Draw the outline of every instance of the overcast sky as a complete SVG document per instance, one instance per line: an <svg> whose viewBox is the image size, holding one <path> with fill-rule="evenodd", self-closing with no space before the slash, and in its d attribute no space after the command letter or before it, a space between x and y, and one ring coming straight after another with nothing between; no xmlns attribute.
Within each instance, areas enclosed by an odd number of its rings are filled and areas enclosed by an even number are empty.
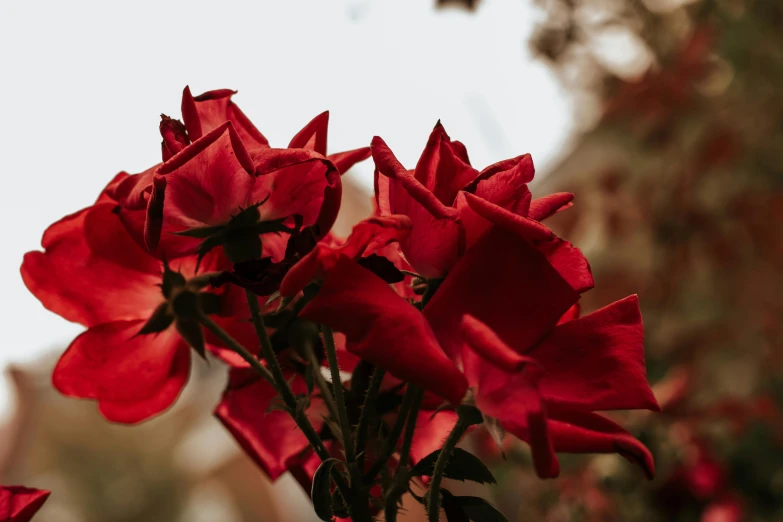
<svg viewBox="0 0 783 522"><path fill-rule="evenodd" d="M466 143L473 164L479 168L498 160L530 151L540 172L563 150L571 127L571 110L566 95L546 67L530 58L526 41L538 15L530 0L485 0L475 15L454 9L434 11L434 0L255 0L247 2L104 2L3 0L0 5L0 167L2 174L0 297L3 331L0 340L0 370L9 363L30 361L49 348L64 347L82 329L45 310L23 285L18 271L24 252L39 248L41 234L50 223L93 202L99 191L117 171L139 172L160 160L158 125L160 112L177 117L182 88L188 83L195 94L215 88L237 88L236 102L273 144L283 147L298 129L322 110L331 110L329 143L331 151L364 146L376 134L383 137L406 166L413 166L434 123L440 118L451 136ZM356 168L356 177L370 188L372 167L368 161ZM8 398L0 387L0 408Z"/></svg>

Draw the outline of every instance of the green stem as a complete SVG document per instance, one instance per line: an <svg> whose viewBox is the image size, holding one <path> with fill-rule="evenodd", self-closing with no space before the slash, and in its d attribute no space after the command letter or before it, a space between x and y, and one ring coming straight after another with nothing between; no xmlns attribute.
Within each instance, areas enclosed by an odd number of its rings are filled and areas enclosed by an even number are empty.
<svg viewBox="0 0 783 522"><path fill-rule="evenodd" d="M222 341L225 346L239 355L272 386L276 388L275 380L269 370L260 363L258 359L254 356L209 317L205 315L201 318L201 323L212 333Z"/></svg>
<svg viewBox="0 0 783 522"><path fill-rule="evenodd" d="M322 330L325 343L325 350L331 373L334 396L338 412L338 418L340 425L346 458L348 464L354 463L356 459L355 449L353 444L351 427L347 411L338 363L332 329L326 325L322 325Z"/></svg>
<svg viewBox="0 0 783 522"><path fill-rule="evenodd" d="M351 518L356 522L371 521L369 509L369 491L364 486L362 472L358 465L352 435L352 429L347 411L335 346L333 333L330 327L326 325L321 325L325 346L325 350L332 377L332 387L342 436L342 440L351 481Z"/></svg>
<svg viewBox="0 0 783 522"><path fill-rule="evenodd" d="M409 385L407 388L395 422L388 436L385 440L381 451L371 467L365 474L365 482L372 483L376 476L385 465L394 452L398 440L401 434L409 412L413 405L416 394L418 393L415 386Z"/></svg>
<svg viewBox="0 0 783 522"><path fill-rule="evenodd" d="M383 368L375 367L373 374L365 395L359 421L356 432L356 451L357 459L360 469L363 469L365 460L365 448L369 430L370 423L376 413L376 401L380 387L386 372Z"/></svg>
<svg viewBox="0 0 783 522"><path fill-rule="evenodd" d="M321 371L321 364L311 346L307 346L308 363L311 365L315 382L319 389L326 404L332 418L338 419L339 417L332 393Z"/></svg>
<svg viewBox="0 0 783 522"><path fill-rule="evenodd" d="M255 294L246 289L246 296L251 314L251 318L258 337L265 360L270 367L273 380L272 384L281 396L292 417L307 439L322 462L332 458L315 429L303 411L299 411L296 399L286 379L280 366L265 327L261 309ZM344 478L337 469L333 468L332 478L345 499L348 499L349 488ZM210 322L219 329L221 328L208 318L204 316L205 322Z"/></svg>
<svg viewBox="0 0 783 522"><path fill-rule="evenodd" d="M386 522L396 522L396 518L400 501L404 493L408 490L410 477L407 468L413 437L415 431L417 418L424 391L421 387L415 387L414 395L409 413L407 417L398 466L393 477L392 484L386 496L384 511Z"/></svg>
<svg viewBox="0 0 783 522"><path fill-rule="evenodd" d="M440 487L445 469L456 445L469 427L470 423L461 414L454 427L444 443L436 462L431 480L429 491L427 495L427 513L429 522L438 522L440 511Z"/></svg>

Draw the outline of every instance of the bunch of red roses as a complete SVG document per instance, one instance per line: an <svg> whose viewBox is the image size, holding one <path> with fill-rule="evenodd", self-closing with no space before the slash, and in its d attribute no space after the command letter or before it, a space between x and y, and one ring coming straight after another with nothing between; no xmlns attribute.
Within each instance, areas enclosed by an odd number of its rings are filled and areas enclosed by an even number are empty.
<svg viewBox="0 0 783 522"><path fill-rule="evenodd" d="M189 378L191 348L204 358L208 351L231 366L229 383L215 414L272 480L288 470L311 492L316 512L324 521L339 517L368 522L382 508L387 521L395 520L399 502L413 480L429 484L429 492L418 498L434 522L443 510L449 520L503 520L502 516L482 498L455 496L440 487L442 478L494 482L493 476L475 456L455 446L466 432L482 424L500 439L508 432L530 445L536 471L544 478L558 475L557 452L617 452L654 474L649 450L599 411L658 407L646 381L641 317L635 295L579 318L579 295L594 286L589 266L579 249L555 235L540 221L571 205L572 195L563 193L533 199L527 185L535 174L529 154L501 161L479 171L471 166L464 144L452 140L438 122L414 170L404 168L381 138L374 138L370 147L330 155L326 153L328 112L318 116L294 137L287 148L273 148L231 100L232 90L211 91L194 98L186 87L182 102L182 121L162 116L162 162L139 174L118 173L92 205L53 224L43 235L43 252L28 252L21 269L25 283L50 311L88 327L64 352L54 371L53 385L65 395L96 400L101 413L111 421L136 424L171 407ZM346 241L329 233L341 203L341 173L371 155L375 163L376 215L357 224Z"/></svg>

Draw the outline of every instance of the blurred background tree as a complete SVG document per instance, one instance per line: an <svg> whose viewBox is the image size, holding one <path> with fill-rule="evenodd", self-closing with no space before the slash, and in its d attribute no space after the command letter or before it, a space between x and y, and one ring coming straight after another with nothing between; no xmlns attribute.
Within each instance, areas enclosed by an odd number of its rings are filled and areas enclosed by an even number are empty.
<svg viewBox="0 0 783 522"><path fill-rule="evenodd" d="M576 98L580 132L574 137L572 150L551 172L538 181L533 193L568 191L577 194L575 207L552 218L555 229L586 251L597 285L582 302L585 313L631 293L640 293L647 334L648 373L665 413L627 419L656 455L659 476L649 485L612 457L570 458L560 480L541 483L530 474L523 448L511 448L498 463L506 477L498 500L506 511L525 521L683 521L719 522L783 520L783 419L780 415L783 335L783 235L779 230L783 206L783 3L772 0L537 0L545 15L529 45L541 59L547 61ZM476 440L477 447L492 448L484 440Z"/></svg>

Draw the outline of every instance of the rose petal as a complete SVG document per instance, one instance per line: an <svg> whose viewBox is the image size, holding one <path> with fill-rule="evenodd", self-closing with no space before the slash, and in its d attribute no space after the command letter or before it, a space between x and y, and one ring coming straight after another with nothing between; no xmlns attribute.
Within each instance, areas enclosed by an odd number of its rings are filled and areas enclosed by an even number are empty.
<svg viewBox="0 0 783 522"><path fill-rule="evenodd" d="M184 122L191 140L194 141L228 121L232 123L244 145L250 149L268 146L268 141L256 128L238 107L231 100L231 96L237 92L225 89L210 91L204 93L194 98L188 86L186 86L183 92L181 108Z"/></svg>
<svg viewBox="0 0 783 522"><path fill-rule="evenodd" d="M624 409L647 409L661 411L646 379L642 320L636 296L630 296L593 313L557 326L530 354L545 369L539 385L542 395L550 403L560 403L590 411Z"/></svg>
<svg viewBox="0 0 783 522"><path fill-rule="evenodd" d="M636 463L641 467L648 479L653 479L655 472L655 467L653 458L649 450L629 433L611 420L594 413L572 410L566 408L554 406L548 407L548 414L549 418L548 429L555 451L567 453L618 453L630 461Z"/></svg>
<svg viewBox="0 0 783 522"><path fill-rule="evenodd" d="M410 219L405 216L392 215L394 216L378 216L365 219L354 227L352 233L342 245L335 247L329 246L323 242L316 245L315 249L308 254L289 270L281 283L280 288L281 295L288 297L295 295L314 279L319 279L338 262L339 257L344 256L354 260L360 257L367 251L374 251L380 249L393 242L402 240L409 234L412 226Z"/></svg>
<svg viewBox="0 0 783 522"><path fill-rule="evenodd" d="M162 218L158 220L147 219L145 237L160 237L161 254L169 259L194 253L199 243L198 239L173 235L173 233L204 226L225 224L241 209L248 205L255 180L253 163L230 123L225 123L196 141L159 168L155 177L165 176L166 184L154 184L152 199L162 206ZM156 245L147 245L152 249Z"/></svg>
<svg viewBox="0 0 783 522"><path fill-rule="evenodd" d="M341 176L357 163L366 159L371 156L371 151L370 147L364 147L332 154L327 157L336 167Z"/></svg>
<svg viewBox="0 0 783 522"><path fill-rule="evenodd" d="M462 353L463 340L458 332L463 314L470 314L486 324L507 344L520 353L524 353L554 327L558 320L578 299L578 295L533 246L509 232L496 227L482 237L458 262L424 309L424 313L447 354L457 361Z"/></svg>
<svg viewBox="0 0 783 522"><path fill-rule="evenodd" d="M416 428L414 432L414 437L411 446L410 457L413 465L434 451L439 450L443 445L444 441L452 431L457 421L457 414L453 411L445 410L437 412L430 410L420 410L416 419Z"/></svg>
<svg viewBox="0 0 783 522"><path fill-rule="evenodd" d="M174 328L170 328L158 334L137 335L144 324L144 320L110 322L92 327L77 337L58 361L53 374L53 385L62 393L68 396L114 402L132 402L146 400L160 392L168 380L178 352L185 348Z"/></svg>
<svg viewBox="0 0 783 522"><path fill-rule="evenodd" d="M309 447L308 440L288 413L283 411L268 411L278 394L274 388L262 379L257 378L247 370L232 370L231 381L215 411L215 415L231 433L249 457L268 475L271 480L275 480L298 460L299 454ZM317 432L323 425L322 415L327 413L325 403L314 397L306 413ZM293 380L293 393L302 393L306 391L305 384L300 376Z"/></svg>
<svg viewBox="0 0 783 522"><path fill-rule="evenodd" d="M460 402L467 387L466 379L442 351L424 317L416 308L399 296L382 280L347 257L341 256L333 268L328 271L320 291L301 312L302 317L330 326L346 335L349 351L370 362L386 369L393 375L401 379L421 386L456 403Z"/></svg>
<svg viewBox="0 0 783 522"><path fill-rule="evenodd" d="M326 156L327 146L327 137L328 131L329 111L325 111L314 118L299 131L292 139L287 148L302 148L312 150L322 155Z"/></svg>
<svg viewBox="0 0 783 522"><path fill-rule="evenodd" d="M191 360L188 346L182 345L177 351L171 366L170 372L166 380L155 394L143 400L127 402L116 402L99 400L98 404L100 413L109 421L126 424L135 424L153 417L163 412L173 405L188 381L190 372Z"/></svg>
<svg viewBox="0 0 783 522"><path fill-rule="evenodd" d="M550 263L571 286L577 292L581 294L593 288L595 285L590 265L580 249L569 242L558 238L554 238L549 241L537 243L536 246L543 255L547 258Z"/></svg>
<svg viewBox="0 0 783 522"><path fill-rule="evenodd" d="M317 224L322 237L331 229L340 207L341 191L341 180L336 167L325 157L315 152L304 149L260 149L253 152L252 157L255 168L256 178L251 197L252 201L266 201L260 208L262 219L269 220L284 218L297 214L302 216L304 226Z"/></svg>
<svg viewBox="0 0 783 522"><path fill-rule="evenodd" d="M571 207L574 196L572 193L555 193L533 200L530 206L528 217L535 220L540 221L558 212Z"/></svg>
<svg viewBox="0 0 783 522"><path fill-rule="evenodd" d="M4 522L29 522L46 501L50 495L50 491L31 488L20 486L0 486L0 519Z"/></svg>
<svg viewBox="0 0 783 522"><path fill-rule="evenodd" d="M45 307L69 320L90 326L115 320L146 318L163 299L158 285L162 272L160 262L148 255L126 232L118 217L112 213L113 203L101 203L66 217L49 227L41 240L45 252L34 251L26 254L21 269L21 274L26 285Z"/></svg>
<svg viewBox="0 0 783 522"><path fill-rule="evenodd" d="M464 146L460 149L453 144L439 120L430 135L426 146L415 168L414 177L425 187L432 192L441 203L449 206L453 204L458 191L480 174L459 156L464 152Z"/></svg>
<svg viewBox="0 0 783 522"><path fill-rule="evenodd" d="M521 370L526 364L536 364L535 359L521 355L507 345L485 324L470 315L464 315L461 322L460 331L468 346L481 357L496 367L507 372L515 372Z"/></svg>

